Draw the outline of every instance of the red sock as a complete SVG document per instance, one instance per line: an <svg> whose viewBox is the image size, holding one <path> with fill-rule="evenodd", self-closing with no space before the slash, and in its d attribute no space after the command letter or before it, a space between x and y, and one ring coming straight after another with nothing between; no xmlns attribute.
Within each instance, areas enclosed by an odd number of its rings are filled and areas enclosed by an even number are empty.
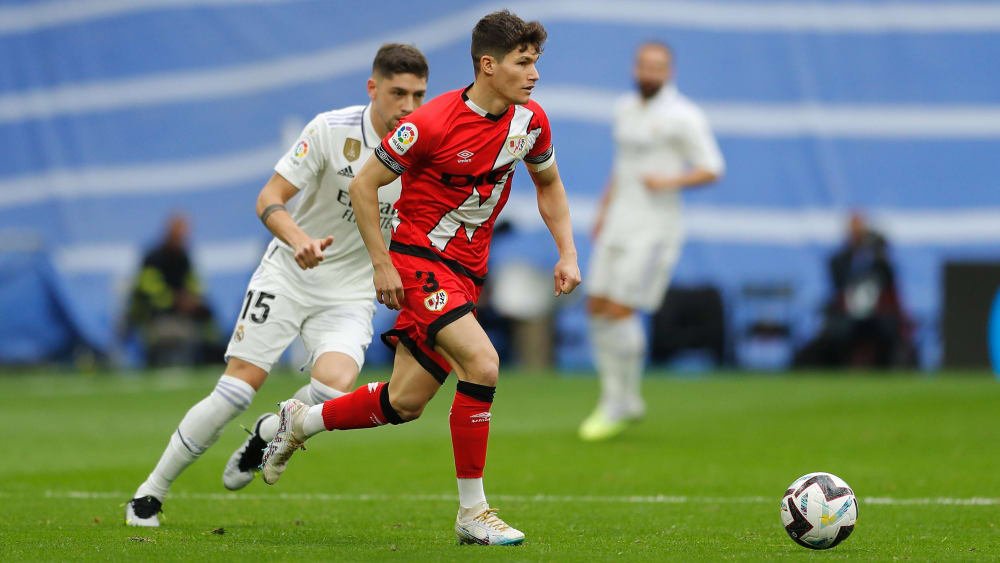
<svg viewBox="0 0 1000 563"><path fill-rule="evenodd" d="M495 388L466 382L460 380L450 414L450 423L456 469L458 478L482 478L485 464L489 431L490 413Z"/></svg>
<svg viewBox="0 0 1000 563"><path fill-rule="evenodd" d="M352 392L334 399L324 402L322 412L324 423L327 430L343 430L375 427L390 423L397 424L402 421L388 403L388 382L372 382L358 388Z"/></svg>

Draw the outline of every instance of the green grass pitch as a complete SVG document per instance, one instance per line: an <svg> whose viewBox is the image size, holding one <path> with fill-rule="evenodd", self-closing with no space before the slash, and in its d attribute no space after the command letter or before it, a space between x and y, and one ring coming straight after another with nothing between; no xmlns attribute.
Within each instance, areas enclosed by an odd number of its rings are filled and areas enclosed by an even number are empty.
<svg viewBox="0 0 1000 563"><path fill-rule="evenodd" d="M85 375L36 373L0 376L0 420L5 438L0 459L0 560L318 560L354 561L523 560L527 561L852 559L857 560L997 560L1000 556L1000 384L992 376L831 374L764 376L725 374L694 379L652 376L644 383L650 414L615 442L582 444L574 433L596 397L596 379L503 372L495 404L486 474L487 495L505 519L528 534L523 547L458 546L452 529L457 503L447 414L455 388L452 377L419 420L403 426L323 434L310 441L308 451L297 453L281 481L272 488L258 479L240 493L227 493L220 483L224 462L245 436L237 424L231 424L217 444L175 482L161 529L125 528L122 505L156 462L170 434L187 408L210 391L218 371L189 374ZM796 477L811 471L829 471L847 480L860 498L860 517L854 535L833 550L815 553L795 545L781 528L778 507L781 493ZM304 376L278 373L263 387L251 409L236 421L246 425L303 384Z"/></svg>

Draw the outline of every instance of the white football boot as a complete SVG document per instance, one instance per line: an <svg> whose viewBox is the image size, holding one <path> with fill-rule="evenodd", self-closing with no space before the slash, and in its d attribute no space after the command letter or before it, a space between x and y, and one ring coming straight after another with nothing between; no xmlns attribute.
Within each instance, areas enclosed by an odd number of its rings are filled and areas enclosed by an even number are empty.
<svg viewBox="0 0 1000 563"><path fill-rule="evenodd" d="M222 480L225 487L230 490L238 490L244 488L253 480L263 461L263 453L268 444L260 435L260 430L262 423L272 417L278 416L273 413L266 413L258 418L253 427L252 431L247 430L250 435L245 441L230 457L224 469Z"/></svg>
<svg viewBox="0 0 1000 563"><path fill-rule="evenodd" d="M291 456L298 449L306 450L303 441L302 422L309 407L297 399L289 399L279 404L279 428L274 438L268 443L263 455L261 467L262 477L267 484L275 484L284 471Z"/></svg>
<svg viewBox="0 0 1000 563"><path fill-rule="evenodd" d="M159 527L158 513L162 512L162 505L161 501L152 496L148 496L134 498L127 502L125 514L125 523L128 526L143 527Z"/></svg>
<svg viewBox="0 0 1000 563"><path fill-rule="evenodd" d="M508 525L496 515L497 509L489 507L488 503L484 502L470 509L460 507L455 524L455 531L461 543L466 544L493 545L520 545L525 539L524 533Z"/></svg>

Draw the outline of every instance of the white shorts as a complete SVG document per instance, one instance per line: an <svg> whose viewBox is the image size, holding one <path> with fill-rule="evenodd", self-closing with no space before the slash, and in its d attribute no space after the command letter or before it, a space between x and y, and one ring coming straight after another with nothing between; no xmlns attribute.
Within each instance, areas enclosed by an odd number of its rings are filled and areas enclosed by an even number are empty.
<svg viewBox="0 0 1000 563"><path fill-rule="evenodd" d="M273 366L296 337L300 335L310 357L307 365L311 367L321 355L328 352L340 352L354 359L360 371L363 365L365 352L373 338L372 318L375 312L374 300L355 301L332 305L306 305L290 297L287 282L276 276L267 276L266 268L261 266L251 280L226 352L226 361L232 356L255 365L269 373Z"/></svg>
<svg viewBox="0 0 1000 563"><path fill-rule="evenodd" d="M662 303L675 265L680 255L682 240L680 236L675 240L665 240L634 243L627 245L597 241L591 258L585 286L588 295L603 298L641 311L652 312L658 309Z"/></svg>

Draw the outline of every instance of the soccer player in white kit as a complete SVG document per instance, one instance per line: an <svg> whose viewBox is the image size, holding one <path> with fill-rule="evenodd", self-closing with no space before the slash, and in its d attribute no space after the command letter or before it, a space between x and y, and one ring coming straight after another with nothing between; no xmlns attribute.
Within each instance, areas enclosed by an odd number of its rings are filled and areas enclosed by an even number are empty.
<svg viewBox="0 0 1000 563"><path fill-rule="evenodd" d="M640 383L648 340L638 312L652 312L660 307L683 242L681 189L713 183L723 174L724 161L703 112L676 89L673 78L673 53L665 43L647 42L637 48L634 72L638 92L623 96L615 106L613 132L616 149L613 173L595 225L595 242L587 285L590 335L600 379L601 394L597 408L579 427L580 438L590 441L606 439L622 432L629 422L643 417L646 408L640 394Z"/></svg>
<svg viewBox="0 0 1000 563"><path fill-rule="evenodd" d="M366 88L372 103L321 113L308 124L297 141L275 166L275 173L258 195L256 210L263 223L275 236L251 279L226 353L227 365L214 390L187 412L169 441L160 461L126 506L126 525L159 526L158 514L173 480L219 438L226 424L247 409L275 363L294 338L301 335L312 364L311 379L294 397L309 405L322 403L353 389L373 334L372 319L375 311L372 263L357 228L348 188L356 172L398 122L424 102L429 65L421 52L410 45L385 44L377 52ZM231 457L223 473L223 484L232 491L246 486L253 479L265 446L277 432L278 417L270 412L257 419L250 437ZM378 194L381 229L387 244L401 187L398 180L381 188ZM297 193L299 203L289 212L284 205Z"/></svg>

